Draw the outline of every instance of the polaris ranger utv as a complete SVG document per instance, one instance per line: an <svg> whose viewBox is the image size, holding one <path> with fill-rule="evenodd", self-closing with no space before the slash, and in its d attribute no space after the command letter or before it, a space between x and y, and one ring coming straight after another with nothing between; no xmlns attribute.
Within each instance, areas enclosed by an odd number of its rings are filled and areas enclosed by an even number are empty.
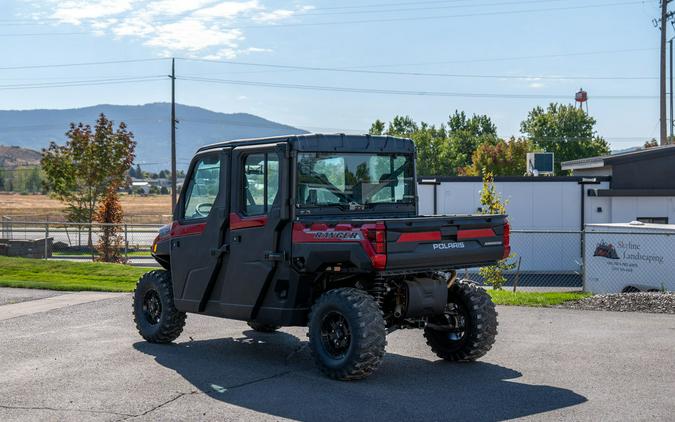
<svg viewBox="0 0 675 422"><path fill-rule="evenodd" d="M179 337L189 312L246 321L255 331L272 332L283 326L308 326L309 347L319 368L330 377L342 380L360 379L369 375L379 366L384 354L387 334L402 328L422 328L428 345L441 358L452 361L473 361L489 351L497 333L497 313L488 293L468 281L457 279L456 269L492 265L509 254L509 225L504 215L418 216L414 144L408 139L378 136L321 135L314 134L223 142L201 148L193 158L170 226L162 228L152 247L153 255L165 270L150 271L139 280L134 295L134 318L141 336L149 342L168 343Z"/></svg>

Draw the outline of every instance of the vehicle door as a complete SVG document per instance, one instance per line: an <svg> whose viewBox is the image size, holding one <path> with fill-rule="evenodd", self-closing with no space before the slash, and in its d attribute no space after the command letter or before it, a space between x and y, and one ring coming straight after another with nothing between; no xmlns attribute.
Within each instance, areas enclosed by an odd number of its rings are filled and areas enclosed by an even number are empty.
<svg viewBox="0 0 675 422"><path fill-rule="evenodd" d="M205 151L195 156L188 171L176 210L171 232L171 249L170 254L175 303L180 310L193 312L202 311L210 297L218 272L227 266L227 246L224 240L224 230L229 214L229 166L231 148Z"/></svg>
<svg viewBox="0 0 675 422"><path fill-rule="evenodd" d="M251 319L261 304L279 262L285 259L285 252L277 250L281 228L288 218L289 172L288 143L237 147L232 151L233 182L229 228L230 250L229 260L223 290L220 294L223 311L228 317L246 320Z"/></svg>

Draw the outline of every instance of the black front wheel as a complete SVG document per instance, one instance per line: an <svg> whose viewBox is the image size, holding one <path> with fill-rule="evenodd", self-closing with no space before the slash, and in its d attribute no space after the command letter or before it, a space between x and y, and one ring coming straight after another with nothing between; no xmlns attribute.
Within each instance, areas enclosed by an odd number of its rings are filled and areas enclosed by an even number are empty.
<svg viewBox="0 0 675 422"><path fill-rule="evenodd" d="M351 380L362 379L373 373L381 363L386 345L386 329L381 310L373 298L366 292L353 288L339 288L324 293L313 306L309 318L309 329L308 333L311 351L315 361L323 373L332 378L340 380Z"/></svg>
<svg viewBox="0 0 675 422"><path fill-rule="evenodd" d="M186 313L177 310L174 304L171 277L169 272L162 270L155 270L144 274L138 282L134 292L133 311L135 323L140 335L146 340L153 343L169 343L176 339L181 333L185 324Z"/></svg>
<svg viewBox="0 0 675 422"><path fill-rule="evenodd" d="M497 332L497 314L495 306L487 292L468 280L454 282L448 292L448 303L444 313L429 318L424 331L424 335L433 352L443 359L451 361L473 361L485 355L491 348L494 343Z"/></svg>

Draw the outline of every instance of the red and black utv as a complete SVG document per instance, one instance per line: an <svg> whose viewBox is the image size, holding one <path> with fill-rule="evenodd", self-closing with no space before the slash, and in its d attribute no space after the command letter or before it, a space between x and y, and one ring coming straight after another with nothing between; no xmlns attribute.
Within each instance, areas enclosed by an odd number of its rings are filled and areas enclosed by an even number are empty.
<svg viewBox="0 0 675 422"><path fill-rule="evenodd" d="M255 330L271 332L283 326L308 326L309 345L317 364L326 375L341 380L365 378L379 366L384 354L387 334L399 328L422 328L428 344L440 358L456 361L472 361L484 355L491 348L497 333L496 310L487 292L470 282L457 279L456 269L492 265L509 254L509 225L504 215L464 215L418 216L414 143L394 136L307 135L228 141L201 148L193 158L171 224L161 230L153 246L153 255L165 270L150 271L139 280L134 295L134 317L141 336L151 342L164 343L174 341L182 331L188 312L246 321Z"/></svg>

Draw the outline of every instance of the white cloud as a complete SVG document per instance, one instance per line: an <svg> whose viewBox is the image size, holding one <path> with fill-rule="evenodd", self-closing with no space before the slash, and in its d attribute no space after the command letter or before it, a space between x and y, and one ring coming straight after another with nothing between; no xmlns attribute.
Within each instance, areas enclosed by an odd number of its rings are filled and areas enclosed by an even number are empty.
<svg viewBox="0 0 675 422"><path fill-rule="evenodd" d="M219 3L210 7L199 9L192 16L206 18L220 18L231 19L243 13L255 10L263 9L260 5L257 0L241 2L226 1Z"/></svg>
<svg viewBox="0 0 675 422"><path fill-rule="evenodd" d="M91 19L115 16L131 10L136 0L98 0L94 1L74 0L55 2L51 0L50 3L56 3L54 6L54 11L49 17L65 23L80 25L84 19Z"/></svg>
<svg viewBox="0 0 675 422"><path fill-rule="evenodd" d="M532 89L540 89L544 87L545 86L543 83L539 82L533 82L529 84L528 87Z"/></svg>
<svg viewBox="0 0 675 422"><path fill-rule="evenodd" d="M164 56L180 55L214 59L233 59L240 55L270 52L269 48L245 46L245 35L237 25L244 27L252 21L261 24L272 24L292 18L314 7L308 6L297 6L293 8L268 9L258 0L83 0L22 0L37 9L36 18L51 18L59 25L76 25L96 36L113 36L119 39L133 39L158 50L158 54Z"/></svg>

